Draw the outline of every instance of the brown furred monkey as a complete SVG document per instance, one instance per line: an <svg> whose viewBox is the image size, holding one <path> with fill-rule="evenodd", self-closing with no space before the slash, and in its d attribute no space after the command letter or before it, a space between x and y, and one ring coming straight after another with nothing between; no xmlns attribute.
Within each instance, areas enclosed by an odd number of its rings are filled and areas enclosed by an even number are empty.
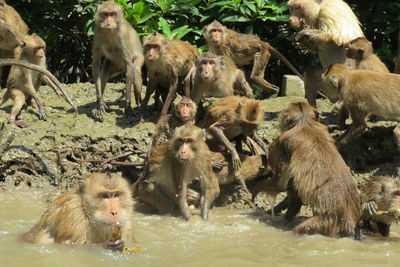
<svg viewBox="0 0 400 267"><path fill-rule="evenodd" d="M174 130L178 127L185 125L189 123L194 124L197 110L196 104L189 98L184 96L180 100L174 107L174 111L170 114L162 115L158 121L156 127L156 131L153 135L152 142L149 151L152 151L156 147L161 144L169 140L173 137Z"/></svg>
<svg viewBox="0 0 400 267"><path fill-rule="evenodd" d="M280 192L288 191L288 208L286 216L289 220L300 211L302 204L306 205L314 210L314 216L301 223L292 230L297 234L319 234L334 237L351 237L360 238L357 226L361 215L360 200L356 185L351 175L350 170L336 148L334 140L330 135L326 127L317 121L319 113L307 103L299 102L289 103L287 109L281 112L279 120L280 124L281 134L270 146L268 160L273 173L272 178L258 185L258 190L266 192L274 197Z"/></svg>
<svg viewBox="0 0 400 267"><path fill-rule="evenodd" d="M210 129L211 132L215 137L229 152L232 158L233 167L235 171L238 171L241 165L241 161L238 153L241 149L241 143L243 139L253 152L256 151L247 138L253 139L259 146L261 146L267 156L267 146L256 133L256 129L263 119L264 114L260 102L256 100L238 96L230 96L218 100L208 108L207 112L204 118L200 123L201 127ZM247 187L243 181L239 180L244 189L248 191ZM232 140L236 140L236 148L231 142Z"/></svg>
<svg viewBox="0 0 400 267"><path fill-rule="evenodd" d="M264 78L265 69L271 56L271 54L276 56L281 60L297 75L303 79L302 75L297 70L285 57L268 43L260 40L258 36L238 33L225 27L221 23L216 20L203 28L203 35L206 39L210 51L219 56L227 56L231 57L237 66L253 65L250 77L251 81L268 91L273 91L271 97L276 97L279 92L279 87L267 82Z"/></svg>
<svg viewBox="0 0 400 267"><path fill-rule="evenodd" d="M18 60L0 60L0 67L3 61L4 63L13 65L10 71L7 83L7 90L0 104L1 107L10 97L14 102L9 120L10 123L13 123L20 127L25 127L27 126L26 122L17 119L20 112L26 101L32 98L34 99L39 108L39 117L42 119L46 119L48 115L45 114L44 107L37 95L42 81L47 83L59 94L58 90L60 90L65 99L69 102L76 112L76 108L62 89L57 79L53 75L49 76L49 72L46 72L45 42L36 34L26 35L21 45L15 49L15 58ZM20 61L37 65L36 66L33 71L29 64L19 64ZM45 73L46 77L40 73Z"/></svg>
<svg viewBox="0 0 400 267"><path fill-rule="evenodd" d="M133 202L130 189L127 181L117 174L104 173L93 173L80 182L79 186L71 191L65 193L50 203L47 209L35 226L23 235L23 241L36 244L49 244L56 243L70 246L92 244L103 244L107 249L118 250L122 250L124 246L124 242L133 240L132 227L131 222L133 207ZM113 241L112 239L114 227L120 228L121 238Z"/></svg>
<svg viewBox="0 0 400 267"><path fill-rule="evenodd" d="M185 94L190 96L197 105L202 98L208 96L219 97L232 96L236 93L250 98L254 98L252 90L245 78L243 71L238 68L230 57L226 56L217 56L211 52L208 52L204 55L196 57L195 66L194 71L193 69L185 80Z"/></svg>
<svg viewBox="0 0 400 267"><path fill-rule="evenodd" d="M360 37L355 39L344 45L346 53L346 58L350 58L355 60L355 64L354 68L357 69L369 70L373 71L384 72L389 73L389 71L385 64L380 60L378 56L374 54L373 50L372 43L364 37Z"/></svg>
<svg viewBox="0 0 400 267"><path fill-rule="evenodd" d="M161 112L162 115L167 114L169 108L175 97L178 86L183 88L183 81L193 66L195 58L198 54L198 49L188 43L180 40L169 40L160 33L155 32L144 37L143 42L145 56L145 60L149 79L144 100L143 101L143 106L146 106L152 94L155 90L155 106L157 106L159 102L159 98L162 93L159 87L168 88L168 94Z"/></svg>
<svg viewBox="0 0 400 267"><path fill-rule="evenodd" d="M136 192L139 199L150 205L155 207L159 213L171 213L178 204L182 214L187 221L191 216L188 204L188 199L197 200L198 195L191 196L192 193L197 193L187 187L195 178L200 180L201 191L200 196L200 201L201 215L204 220L208 219L209 208L219 193L219 188L218 181L212 169L211 153L207 145L204 141L204 131L191 124L176 128L173 139L160 145L153 150L148 160L148 169L146 172L146 176Z"/></svg>
<svg viewBox="0 0 400 267"><path fill-rule="evenodd" d="M365 119L367 115L372 114L388 119L400 120L400 93L400 75L395 74L363 70L355 70L342 64L337 63L330 66L323 76L324 80L329 83L332 90L339 94L348 108L352 119L352 124L340 138L339 145L344 145L348 143L353 139L358 137L367 129L367 125ZM400 125L397 125L394 131L396 144L400 147Z"/></svg>
<svg viewBox="0 0 400 267"><path fill-rule="evenodd" d="M92 115L97 118L101 118L106 112L107 106L104 101L104 93L107 81L112 77L120 73L125 70L126 80L125 116L131 114L132 109L131 104L131 90L133 82L135 99L137 106L141 105L141 96L142 84L141 69L144 62L144 58L141 43L137 33L129 23L123 16L123 7L118 5L112 1L107 1L97 7L95 18L95 28L93 48L92 52L93 56L92 63L93 78L95 83L97 100L96 108L92 110ZM101 63L103 56L105 60Z"/></svg>
<svg viewBox="0 0 400 267"><path fill-rule="evenodd" d="M347 114L342 102L339 101L340 95L328 89L329 86L322 79L322 73L333 63L342 63L350 66L354 65L354 59L347 59L343 45L359 37L364 37L359 21L347 3L342 0L289 0L288 5L290 14L289 21L290 27L296 30L302 30L295 35L295 39L305 48L311 52L318 53L322 68L311 68L305 71L305 94L308 101L312 106L316 107L316 95L319 90L328 97L331 102L338 102L336 107L340 110L338 121L339 127L344 127Z"/></svg>
<svg viewBox="0 0 400 267"><path fill-rule="evenodd" d="M14 49L19 45L23 39L28 33L29 29L25 22L14 8L6 3L2 0L0 3L0 58L12 58ZM0 83L2 76L2 67L0 67Z"/></svg>
<svg viewBox="0 0 400 267"><path fill-rule="evenodd" d="M384 176L373 176L368 181L361 189L361 198L363 210L363 227L372 228L371 222L376 223L378 230L381 235L386 237L389 236L390 230L390 225L393 223L398 223L400 215L400 180L396 178Z"/></svg>

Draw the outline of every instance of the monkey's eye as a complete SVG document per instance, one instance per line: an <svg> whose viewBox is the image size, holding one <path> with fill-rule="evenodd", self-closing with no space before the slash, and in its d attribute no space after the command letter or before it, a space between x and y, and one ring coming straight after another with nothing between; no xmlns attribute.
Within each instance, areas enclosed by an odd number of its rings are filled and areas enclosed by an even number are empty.
<svg viewBox="0 0 400 267"><path fill-rule="evenodd" d="M194 141L191 139L185 139L184 142L190 144Z"/></svg>
<svg viewBox="0 0 400 267"><path fill-rule="evenodd" d="M293 7L291 8L296 9L300 9L302 7L299 5L293 5Z"/></svg>
<svg viewBox="0 0 400 267"><path fill-rule="evenodd" d="M121 196L121 193L119 192L114 192L113 194L113 198L117 198Z"/></svg>
<svg viewBox="0 0 400 267"><path fill-rule="evenodd" d="M393 197L400 197L400 191L396 191L392 193Z"/></svg>
<svg viewBox="0 0 400 267"><path fill-rule="evenodd" d="M102 193L99 194L99 195L101 199L108 199L112 197L112 195L106 192Z"/></svg>

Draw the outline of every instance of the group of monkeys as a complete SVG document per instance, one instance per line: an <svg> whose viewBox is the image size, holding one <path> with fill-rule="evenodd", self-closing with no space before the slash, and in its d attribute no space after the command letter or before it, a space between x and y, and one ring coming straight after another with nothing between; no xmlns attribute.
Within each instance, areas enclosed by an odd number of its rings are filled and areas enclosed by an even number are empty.
<svg viewBox="0 0 400 267"><path fill-rule="evenodd" d="M151 95L155 92L155 108L164 102L142 174L131 186L121 177L115 174L94 173L83 180L76 189L63 195L52 202L37 224L22 237L25 241L39 244L56 242L71 245L102 243L109 249L120 250L132 235L130 220L133 208L132 196L163 214L173 214L178 210L187 221L195 210L191 205L200 205L200 216L207 221L210 208L220 191L219 185L238 181L244 190L255 196L260 192L266 192L274 202L270 211L274 215L286 210L285 219L292 220L304 204L313 210L313 216L298 224L292 231L301 234L319 234L334 237L349 237L360 239L360 227L378 230L383 236L388 236L391 224L400 217L400 181L391 177L376 176L371 178L363 188L358 190L347 165L337 149L360 135L367 128L366 117L373 114L388 119L400 119L400 75L392 74L374 53L371 43L364 37L357 18L349 6L342 0L290 0L288 4L290 13L289 24L295 31L294 38L302 48L318 54L323 68L308 69L304 77L307 102L291 102L279 117L281 135L268 146L255 132L264 116L260 102L255 100L245 74L239 67L252 64L249 81L271 92L274 98L280 89L264 80L264 72L271 54L276 55L301 77L298 71L276 50L256 36L237 33L214 21L202 30L210 51L200 57L197 49L186 42L167 39L157 32L143 37L143 48L136 32L124 18L122 7L110 1L98 6L95 16L96 28L93 49L93 75L96 87L97 103L91 114L99 119L108 111L103 96L108 79L125 70L126 76L126 91L125 112L128 116L132 112L130 91L133 84L136 103L139 108L146 107ZM41 81L45 81L68 100L68 98L51 76L42 69L25 63L32 63L45 67L44 41L36 35L28 35L22 20L15 11L12 22L0 16L0 37L8 41L0 44L0 52L8 51L3 46L14 41L14 61L0 60L0 65L14 64L9 75L7 91L3 99L12 98L14 102L9 121L23 127L27 124L17 117L23 105L34 99L39 107L40 118L46 118L43 106L36 94ZM343 128L349 114L353 122L336 144L327 127L319 122L315 99L319 91L336 104L339 111L338 127ZM196 121L197 107L207 95L221 98L209 106L204 116ZM146 64L148 81L145 99L141 99L142 76L141 67ZM260 179L252 192L247 188L246 180ZM276 195L281 192L287 192L287 197L275 206ZM400 146L400 126L394 129L396 143ZM176 105L171 105L178 91L184 95ZM0 12L13 9L0 0ZM246 144L249 151L243 150L242 143Z"/></svg>

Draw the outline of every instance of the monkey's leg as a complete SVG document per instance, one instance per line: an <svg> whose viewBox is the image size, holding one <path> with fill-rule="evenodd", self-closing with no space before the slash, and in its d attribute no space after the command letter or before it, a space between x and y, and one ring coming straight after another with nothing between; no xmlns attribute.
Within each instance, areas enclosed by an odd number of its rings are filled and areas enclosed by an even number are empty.
<svg viewBox="0 0 400 267"><path fill-rule="evenodd" d="M141 185L139 190L138 193L138 197L140 200L153 207L156 208L159 214L172 214L175 208L175 203L156 186L155 184L144 181Z"/></svg>
<svg viewBox="0 0 400 267"><path fill-rule="evenodd" d="M327 228L331 228L326 224L332 223L327 218L323 218L322 216L317 215L308 219L297 226L292 230L294 232L298 234L305 235L311 235L318 234L332 236L336 236L334 235L338 233L329 233L327 232Z"/></svg>
<svg viewBox="0 0 400 267"><path fill-rule="evenodd" d="M175 97L178 84L178 75L173 71L170 78L170 84L168 94L161 112L161 115L164 115L168 113L169 108Z"/></svg>
<svg viewBox="0 0 400 267"><path fill-rule="evenodd" d="M138 107L141 106L141 100L142 82L142 74L141 70L144 63L144 56L142 55L138 55L134 61L133 64L134 92L136 104Z"/></svg>
<svg viewBox="0 0 400 267"><path fill-rule="evenodd" d="M376 222L378 229L379 233L384 237L389 237L390 229L390 225L380 222Z"/></svg>
<svg viewBox="0 0 400 267"><path fill-rule="evenodd" d="M310 105L316 108L316 98L318 90L325 87L326 86L322 79L322 69L320 68L311 68L306 70L304 80L305 92L305 96L307 100Z"/></svg>
<svg viewBox="0 0 400 267"><path fill-rule="evenodd" d="M47 120L48 117L46 113L45 112L43 103L42 103L37 95L35 88L34 88L32 84L32 86L28 86L28 91L26 93L32 97L35 101L38 106L39 110L39 118L43 120Z"/></svg>
<svg viewBox="0 0 400 267"><path fill-rule="evenodd" d="M267 50L264 54L259 53L259 52L254 55L254 59L253 68L251 73L250 78L253 82L260 86L264 89L271 91L273 91L273 94L268 98L273 98L277 96L279 92L280 88L272 84L271 84L264 79L265 70L271 55Z"/></svg>
<svg viewBox="0 0 400 267"><path fill-rule="evenodd" d="M102 70L100 70L101 66L101 59L103 55L101 54L100 49L99 49L95 47L93 51L92 72L94 81L95 82L96 96L97 103L96 104L96 108L94 108L91 112L92 115L96 118L101 118L106 112L107 107L104 101L103 96L102 83L107 83L105 82L104 81L103 72L104 68L110 64L106 59L104 63L103 62Z"/></svg>
<svg viewBox="0 0 400 267"><path fill-rule="evenodd" d="M298 195L293 188L292 183L292 181L290 181L288 187L288 193L287 197L288 201L288 205L287 210L285 214L285 220L289 222L291 222L294 218L300 211L301 208L303 204L301 200Z"/></svg>
<svg viewBox="0 0 400 267"><path fill-rule="evenodd" d="M237 151L236 150L234 145L228 140L223 131L220 127L215 124L214 124L209 127L209 128L220 141L229 151L231 155L232 159L233 167L235 171L239 170L241 166L241 161Z"/></svg>
<svg viewBox="0 0 400 267"><path fill-rule="evenodd" d="M340 147L341 146L348 144L350 141L360 136L367 128L366 121L365 123L365 118L366 114L356 108L350 108L350 111L351 117L353 121L349 128L346 131L340 138L338 143Z"/></svg>
<svg viewBox="0 0 400 267"><path fill-rule="evenodd" d="M156 88L157 84L155 74L151 74L149 77L148 85L147 86L145 96L143 100L141 105L143 108L147 107L149 100L151 96L154 92Z"/></svg>
<svg viewBox="0 0 400 267"><path fill-rule="evenodd" d="M124 115L127 116L131 115L132 113L131 98L131 94L133 79L133 71L134 69L133 64L129 59L126 63L126 74L125 72L126 78L126 89L125 87L126 92L125 97L126 97L125 102L125 106Z"/></svg>
<svg viewBox="0 0 400 267"><path fill-rule="evenodd" d="M264 152L267 157L268 155L268 145L254 132L251 136L251 137L256 143L262 147Z"/></svg>
<svg viewBox="0 0 400 267"><path fill-rule="evenodd" d="M275 206L274 208L266 211L267 214L273 214L277 215L281 213L282 211L287 209L289 204L289 201L287 196L286 198L276 205Z"/></svg>
<svg viewBox="0 0 400 267"><path fill-rule="evenodd" d="M28 124L22 120L16 120L16 119L25 103L25 98L26 100L25 94L19 90L15 89L12 89L10 94L14 102L11 112L8 122L16 125L21 128L29 126L28 125Z"/></svg>
<svg viewBox="0 0 400 267"><path fill-rule="evenodd" d="M185 219L188 220L190 219L191 215L187 201L187 183L184 179L184 178L180 180L182 181L179 194L179 203L180 209Z"/></svg>

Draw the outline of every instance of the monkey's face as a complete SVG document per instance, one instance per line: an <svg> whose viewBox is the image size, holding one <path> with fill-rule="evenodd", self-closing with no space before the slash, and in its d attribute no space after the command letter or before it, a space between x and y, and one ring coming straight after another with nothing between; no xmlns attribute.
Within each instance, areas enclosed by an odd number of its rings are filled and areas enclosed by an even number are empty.
<svg viewBox="0 0 400 267"><path fill-rule="evenodd" d="M43 58L45 55L45 46L37 46L33 48L33 54L38 58Z"/></svg>
<svg viewBox="0 0 400 267"><path fill-rule="evenodd" d="M192 136L180 136L175 142L175 147L177 148L176 157L178 160L183 161L193 160L195 153L195 144L194 140Z"/></svg>
<svg viewBox="0 0 400 267"><path fill-rule="evenodd" d="M210 80L214 78L215 76L216 61L213 59L209 59L205 58L200 61L200 74L202 79L205 80Z"/></svg>
<svg viewBox="0 0 400 267"><path fill-rule="evenodd" d="M102 29L111 30L109 31L114 30L118 28L118 15L117 11L111 10L107 11L103 11L100 13L100 17L101 23L100 21L100 26Z"/></svg>
<svg viewBox="0 0 400 267"><path fill-rule="evenodd" d="M151 61L155 61L160 59L160 44L156 43L148 43L144 46L145 58L146 60Z"/></svg>
<svg viewBox="0 0 400 267"><path fill-rule="evenodd" d="M217 28L213 28L209 29L208 33L209 37L209 39L216 43L222 43L224 38L224 29L219 27Z"/></svg>
<svg viewBox="0 0 400 267"><path fill-rule="evenodd" d="M363 49L354 49L349 45L345 47L346 55L347 58L349 58L361 61L364 57L365 50Z"/></svg>
<svg viewBox="0 0 400 267"><path fill-rule="evenodd" d="M192 102L180 102L177 107L177 116L183 121L187 121L193 119L195 115L195 109Z"/></svg>
<svg viewBox="0 0 400 267"><path fill-rule="evenodd" d="M349 67L348 67L343 64L335 63L330 66L325 72L322 76L322 78L327 84L331 85L330 88L331 90L332 88L336 91L340 90L341 87L343 83L344 75L349 71Z"/></svg>
<svg viewBox="0 0 400 267"><path fill-rule="evenodd" d="M312 0L289 0L288 5L290 14L289 19L289 26L296 31L303 29L307 24L311 25L315 23L319 15L320 7L318 1Z"/></svg>

